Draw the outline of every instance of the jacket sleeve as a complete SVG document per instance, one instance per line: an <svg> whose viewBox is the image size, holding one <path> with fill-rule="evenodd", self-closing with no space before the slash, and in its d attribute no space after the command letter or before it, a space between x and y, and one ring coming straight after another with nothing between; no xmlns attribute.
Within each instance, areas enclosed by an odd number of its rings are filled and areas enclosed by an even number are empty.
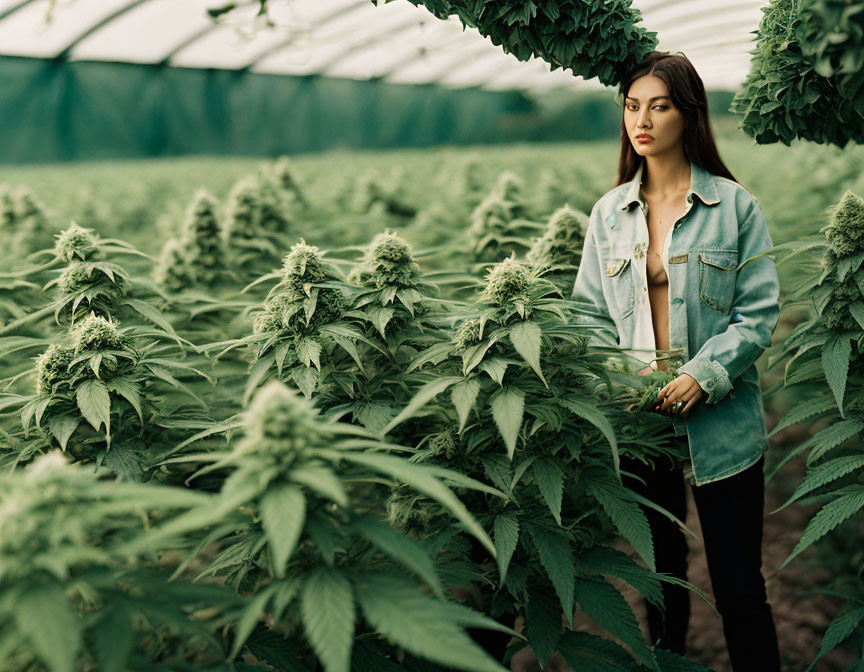
<svg viewBox="0 0 864 672"><path fill-rule="evenodd" d="M611 318L601 283L601 265L595 241L594 233L599 221L599 210L595 204L590 216L580 263L570 298L574 305L576 313L575 323L580 326L584 326L592 330L589 339L589 345L618 347L618 333L614 322Z"/></svg>
<svg viewBox="0 0 864 672"><path fill-rule="evenodd" d="M738 241L739 259L743 259L737 269L730 324L725 331L708 339L691 359L678 369L678 374L687 373L695 379L706 394L705 403L715 404L722 400L732 388L732 381L748 369L771 344L773 332L779 319L779 284L774 258L764 254L773 247L763 212L757 200L753 199L744 218L739 223Z"/></svg>

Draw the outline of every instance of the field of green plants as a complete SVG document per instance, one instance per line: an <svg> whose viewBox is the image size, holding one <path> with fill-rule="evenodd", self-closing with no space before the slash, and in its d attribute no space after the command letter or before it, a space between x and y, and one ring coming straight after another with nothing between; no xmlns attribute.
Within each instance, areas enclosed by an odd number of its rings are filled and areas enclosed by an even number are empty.
<svg viewBox="0 0 864 672"><path fill-rule="evenodd" d="M4 240L0 288L0 662L2 671L287 670L293 672L504 671L490 651L531 649L542 666L558 650L572 670L683 672L710 668L649 645L620 587L624 584L658 604L662 581L678 581L654 572L654 549L641 498L620 484L619 457L663 458L672 420L646 410L673 373L641 375L612 349L591 346L568 301L592 204L614 184L617 142L340 153L277 159L195 159L1 168L0 227ZM787 562L829 566L832 582L812 587L836 598L837 610L812 659L788 661L790 670L817 669L843 650L848 672L864 670L864 215L864 148L754 146L750 140L720 138L720 152L735 175L762 203L776 248L783 309L773 346L758 362L773 437L768 459L769 486L790 494L784 506L818 505ZM594 621L604 636L572 629L574 611Z"/></svg>

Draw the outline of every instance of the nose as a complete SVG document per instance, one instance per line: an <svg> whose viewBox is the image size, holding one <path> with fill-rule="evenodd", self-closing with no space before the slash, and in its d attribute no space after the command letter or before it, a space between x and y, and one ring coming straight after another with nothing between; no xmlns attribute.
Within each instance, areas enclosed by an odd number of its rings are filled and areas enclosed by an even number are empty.
<svg viewBox="0 0 864 672"><path fill-rule="evenodd" d="M649 119L648 118L649 111L646 106L640 109L637 119L637 128L645 128L648 124Z"/></svg>

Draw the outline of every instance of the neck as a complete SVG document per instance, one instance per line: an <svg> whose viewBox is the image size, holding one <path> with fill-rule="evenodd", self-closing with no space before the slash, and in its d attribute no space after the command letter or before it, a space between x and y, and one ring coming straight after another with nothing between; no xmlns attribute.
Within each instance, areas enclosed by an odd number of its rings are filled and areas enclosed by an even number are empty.
<svg viewBox="0 0 864 672"><path fill-rule="evenodd" d="M688 188L691 180L690 170L690 163L685 156L683 150L678 152L656 156L646 156L642 179L643 190L660 195L675 193Z"/></svg>

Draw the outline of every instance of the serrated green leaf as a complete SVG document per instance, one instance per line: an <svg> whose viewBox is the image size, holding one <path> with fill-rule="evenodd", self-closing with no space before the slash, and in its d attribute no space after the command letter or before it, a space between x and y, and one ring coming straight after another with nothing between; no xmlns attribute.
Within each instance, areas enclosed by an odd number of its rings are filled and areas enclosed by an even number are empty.
<svg viewBox="0 0 864 672"><path fill-rule="evenodd" d="M362 518L352 522L351 527L358 532L381 551L413 573L434 591L439 597L444 598L444 593L432 560L418 542L398 532L386 523L369 518Z"/></svg>
<svg viewBox="0 0 864 672"><path fill-rule="evenodd" d="M52 672L73 672L78 651L81 645L80 625L66 597L65 591L59 584L53 583L33 584L28 590L20 592L18 598L15 602L14 617L19 631L32 645L36 656L46 664Z"/></svg>
<svg viewBox="0 0 864 672"><path fill-rule="evenodd" d="M64 452L66 448L68 440L80 424L81 419L70 415L60 415L51 417L48 422L48 427L50 432L57 440Z"/></svg>
<svg viewBox="0 0 864 672"><path fill-rule="evenodd" d="M508 456L511 460L515 452L518 435L522 422L524 411L524 392L513 388L505 388L497 393L491 400L490 405L492 409L493 418L507 448Z"/></svg>
<svg viewBox="0 0 864 672"><path fill-rule="evenodd" d="M825 427L808 439L806 443L810 450L806 461L808 468L827 453L864 430L864 422L850 419L839 421Z"/></svg>
<svg viewBox="0 0 864 672"><path fill-rule="evenodd" d="M838 336L829 340L822 351L822 364L826 378L836 400L841 416L845 418L843 407L843 402L850 363L851 343L848 336Z"/></svg>
<svg viewBox="0 0 864 672"><path fill-rule="evenodd" d="M818 654L804 672L809 672L813 667L824 655L847 639L864 620L864 607L858 607L844 613L839 616L828 626Z"/></svg>
<svg viewBox="0 0 864 672"><path fill-rule="evenodd" d="M405 581L389 575L376 575L368 574L358 578L356 584L358 601L368 622L391 642L416 655L446 666L452 666L471 672L506 672L505 668L495 661L482 649L467 636L454 616L458 612L445 603L423 594Z"/></svg>
<svg viewBox="0 0 864 672"><path fill-rule="evenodd" d="M501 584L505 583L508 567L517 546L519 539L519 525L518 520L514 514L506 513L497 515L493 524L494 541L496 549L500 579Z"/></svg>
<svg viewBox="0 0 864 672"><path fill-rule="evenodd" d="M532 468L535 482L557 523L561 526L561 512L564 484L564 475L559 466L551 459L542 457L534 461Z"/></svg>
<svg viewBox="0 0 864 672"><path fill-rule="evenodd" d="M475 379L469 379L454 385L451 389L451 399L457 411L459 418L459 423L458 432L462 432L481 387L479 382Z"/></svg>
<svg viewBox="0 0 864 672"><path fill-rule="evenodd" d="M305 632L312 647L321 662L325 672L350 672L351 652L354 638L356 611L352 584L339 570L324 568L313 571L304 584L301 595L300 609Z"/></svg>
<svg viewBox="0 0 864 672"><path fill-rule="evenodd" d="M634 672L635 662L630 654L616 643L598 636L579 631L577 632L565 632L558 642L558 649L567 663L569 667L580 672Z"/></svg>
<svg viewBox="0 0 864 672"><path fill-rule="evenodd" d="M516 350L534 370L548 389L548 384L542 372L540 361L542 334L541 328L535 322L521 322L514 325L511 329L509 335L510 339Z"/></svg>
<svg viewBox="0 0 864 672"><path fill-rule="evenodd" d="M652 571L656 571L652 536L647 518L637 503L629 497L628 490L608 476L594 473L583 475L583 479L586 483L589 491L598 501L623 537L627 539L646 564Z"/></svg>
<svg viewBox="0 0 864 672"><path fill-rule="evenodd" d="M106 385L110 391L116 392L130 403L137 413L141 422L144 423L140 399L139 386L135 383L126 379L120 378L106 381Z"/></svg>
<svg viewBox="0 0 864 672"><path fill-rule="evenodd" d="M271 549L275 576L284 577L287 563L300 537L306 517L306 499L299 487L288 485L269 488L260 501L261 521Z"/></svg>
<svg viewBox="0 0 864 672"><path fill-rule="evenodd" d="M309 337L301 338L296 347L296 352L298 357L307 367L314 365L316 369L320 372L321 367L320 362L320 356L322 349L321 343Z"/></svg>
<svg viewBox="0 0 864 672"><path fill-rule="evenodd" d="M607 417L599 410L594 406L587 402L582 400L571 398L559 399L559 403L572 412L597 427L609 443L611 450L613 465L616 473L620 477L620 460L616 437L611 424Z"/></svg>
<svg viewBox="0 0 864 672"><path fill-rule="evenodd" d="M543 586L535 586L528 589L528 601L525 612L525 626L528 642L537 659L541 668L545 669L547 661L557 649L557 643L564 631L561 622L561 613L554 592Z"/></svg>
<svg viewBox="0 0 864 672"><path fill-rule="evenodd" d="M509 361L503 358L493 357L480 363L478 368L489 375L494 381L502 386L504 377Z"/></svg>
<svg viewBox="0 0 864 672"><path fill-rule="evenodd" d="M790 561L844 521L856 514L864 507L864 486L857 486L854 490L826 504L809 522L795 548L779 567L778 571L783 569Z"/></svg>
<svg viewBox="0 0 864 672"><path fill-rule="evenodd" d="M541 562L559 598L564 613L568 623L572 626L573 602L574 597L573 588L575 576L573 553L569 540L564 532L557 530L549 530L536 525L526 526Z"/></svg>
<svg viewBox="0 0 864 672"><path fill-rule="evenodd" d="M576 579L574 586L574 593L576 601L581 609L599 625L620 639L630 647L642 663L649 669L661 672L655 657L645 640L636 617L631 608L619 591L609 583L582 579Z"/></svg>
<svg viewBox="0 0 864 672"><path fill-rule="evenodd" d="M413 464L397 456L371 453L354 453L321 449L320 456L335 460L343 460L366 466L374 470L388 475L401 482L434 499L465 525L468 531L489 550L494 558L496 554L495 547L485 530L449 488L438 480L436 474L441 474L441 468L431 470L420 464Z"/></svg>
<svg viewBox="0 0 864 672"><path fill-rule="evenodd" d="M790 498L781 506L771 512L772 514L785 508L805 495L838 479L858 469L864 468L864 455L853 455L833 459L809 470Z"/></svg>
<svg viewBox="0 0 864 672"><path fill-rule="evenodd" d="M103 424L108 433L110 426L110 396L106 385L100 380L90 379L79 384L76 394L76 399L78 407L84 417L97 432Z"/></svg>
<svg viewBox="0 0 864 672"><path fill-rule="evenodd" d="M576 564L579 568L613 576L625 581L633 587L651 603L658 606L662 605L663 600L660 580L649 570L637 564L635 560L628 555L611 547L595 546L578 556Z"/></svg>
<svg viewBox="0 0 864 672"><path fill-rule="evenodd" d="M385 435L402 422L416 414L420 409L442 392L452 385L462 381L463 377L449 376L431 381L420 388L406 406L382 431L382 435Z"/></svg>

